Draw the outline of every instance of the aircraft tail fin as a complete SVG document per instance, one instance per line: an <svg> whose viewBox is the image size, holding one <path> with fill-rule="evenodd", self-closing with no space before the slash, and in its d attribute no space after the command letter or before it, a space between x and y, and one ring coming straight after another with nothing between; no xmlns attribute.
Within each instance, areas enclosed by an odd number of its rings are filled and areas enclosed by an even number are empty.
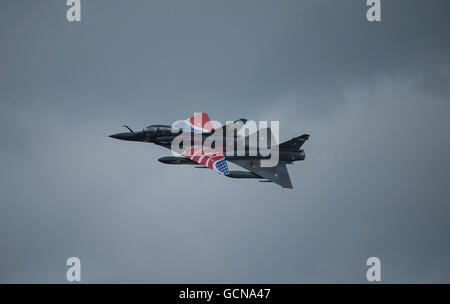
<svg viewBox="0 0 450 304"><path fill-rule="evenodd" d="M299 150L304 143L309 139L310 135L306 134L303 134L303 135L293 138L292 139L282 143L279 145L279 149L284 150Z"/></svg>
<svg viewBox="0 0 450 304"><path fill-rule="evenodd" d="M183 121L178 121L173 124L172 125L173 128L178 129L186 130L192 132L199 132L206 133L211 132L214 128L208 114L206 113L194 113L194 115Z"/></svg>

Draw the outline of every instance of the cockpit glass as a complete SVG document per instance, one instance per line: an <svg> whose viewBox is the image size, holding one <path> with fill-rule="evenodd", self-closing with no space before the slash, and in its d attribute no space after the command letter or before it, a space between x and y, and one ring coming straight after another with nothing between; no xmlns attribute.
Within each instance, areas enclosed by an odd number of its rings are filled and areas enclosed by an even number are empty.
<svg viewBox="0 0 450 304"><path fill-rule="evenodd" d="M149 126L145 128L145 131L149 132L153 132L157 130L157 127L151 126Z"/></svg>
<svg viewBox="0 0 450 304"><path fill-rule="evenodd" d="M153 125L145 128L145 131L150 132L159 132L159 134L164 135L168 135L175 134L173 135L179 134L179 130L173 128L169 126L153 126Z"/></svg>

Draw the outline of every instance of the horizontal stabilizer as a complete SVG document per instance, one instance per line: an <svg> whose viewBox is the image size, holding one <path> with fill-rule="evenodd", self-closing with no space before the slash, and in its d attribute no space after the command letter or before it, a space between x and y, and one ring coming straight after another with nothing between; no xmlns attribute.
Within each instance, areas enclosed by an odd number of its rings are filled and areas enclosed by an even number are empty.
<svg viewBox="0 0 450 304"><path fill-rule="evenodd" d="M231 160L230 158L230 162L231 162L251 172L260 177L271 181L285 188L293 188L285 163L278 163L278 165L274 167L261 167L260 160L255 160L235 159Z"/></svg>

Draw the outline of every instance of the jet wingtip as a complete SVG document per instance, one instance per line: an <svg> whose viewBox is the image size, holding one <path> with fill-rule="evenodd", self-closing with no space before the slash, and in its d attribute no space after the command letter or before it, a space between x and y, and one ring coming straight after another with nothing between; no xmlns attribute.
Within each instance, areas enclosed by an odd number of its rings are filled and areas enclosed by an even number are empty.
<svg viewBox="0 0 450 304"><path fill-rule="evenodd" d="M301 139L308 140L310 136L309 134L304 134L300 136L299 135L299 139Z"/></svg>

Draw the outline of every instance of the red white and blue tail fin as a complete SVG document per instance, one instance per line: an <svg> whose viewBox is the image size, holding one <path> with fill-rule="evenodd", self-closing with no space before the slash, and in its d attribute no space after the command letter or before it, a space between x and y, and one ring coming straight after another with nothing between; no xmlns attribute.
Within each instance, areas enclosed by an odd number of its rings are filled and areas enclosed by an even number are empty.
<svg viewBox="0 0 450 304"><path fill-rule="evenodd" d="M206 113L194 113L194 115L183 121L178 121L173 124L173 128L180 129L192 132L207 133L208 133L214 130L214 128L208 114Z"/></svg>

